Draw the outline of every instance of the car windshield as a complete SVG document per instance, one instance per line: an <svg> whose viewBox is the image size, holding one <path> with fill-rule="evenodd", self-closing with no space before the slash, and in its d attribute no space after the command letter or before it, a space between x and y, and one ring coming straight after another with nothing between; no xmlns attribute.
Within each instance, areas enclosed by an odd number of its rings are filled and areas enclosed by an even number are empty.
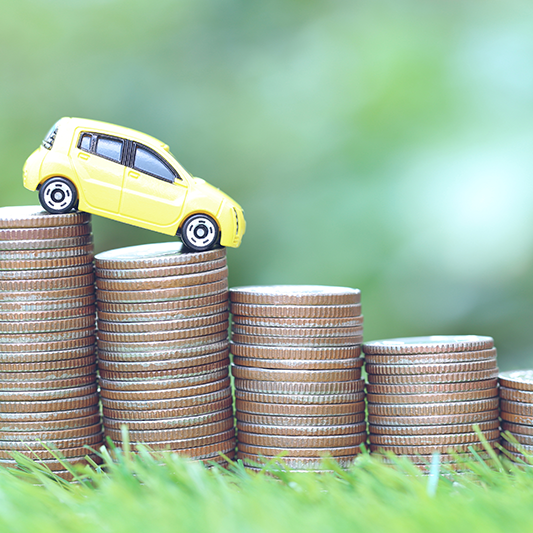
<svg viewBox="0 0 533 533"><path fill-rule="evenodd" d="M42 146L47 149L50 150L52 147L56 137L58 128L57 124L58 123L54 124L45 137L42 143Z"/></svg>

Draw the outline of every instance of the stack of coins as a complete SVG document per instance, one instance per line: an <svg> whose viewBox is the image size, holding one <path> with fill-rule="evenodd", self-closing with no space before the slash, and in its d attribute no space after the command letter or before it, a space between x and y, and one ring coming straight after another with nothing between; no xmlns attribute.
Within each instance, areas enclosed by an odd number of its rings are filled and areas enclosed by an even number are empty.
<svg viewBox="0 0 533 533"><path fill-rule="evenodd" d="M64 477L70 476L65 468L48 448L54 448L71 463L83 463L86 455L90 453L86 446L96 449L103 444L96 382L95 327L95 307L92 239L89 215L77 212L52 216L36 206L0 207L0 422L0 465L15 465L10 453L16 451L27 453Z"/></svg>
<svg viewBox="0 0 533 533"><path fill-rule="evenodd" d="M235 379L236 412L238 435L238 458L252 468L282 453L284 464L297 470L322 469L321 457L332 456L343 466L348 466L361 451L360 446L366 439L366 424L364 418L364 383L361 377L362 318L359 289L318 286L264 286L260 287L240 287L230 289L231 311L233 318L231 351L233 355L232 373Z"/></svg>
<svg viewBox="0 0 533 533"><path fill-rule="evenodd" d="M492 338L476 336L436 336L426 337L393 339L370 342L363 345L368 376L367 394L368 406L370 451L375 452L389 452L410 458L415 464L426 465L435 452L441 453L441 460L457 467L457 453L468 453L470 449L483 450L483 445L475 429L476 425L491 446L498 442L499 436L496 350Z"/></svg>
<svg viewBox="0 0 533 533"><path fill-rule="evenodd" d="M523 451L531 455L533 451L533 370L518 370L501 373L499 377L500 407L501 425L502 431L509 432L512 438L507 440L503 434L501 444L506 450L509 457L531 462L531 457L525 458ZM518 447L513 439L518 440Z"/></svg>
<svg viewBox="0 0 533 533"><path fill-rule="evenodd" d="M143 443L152 450L169 450L199 460L221 460L219 452L232 456L235 448L235 440L229 372L228 312L228 294L226 256L224 248L198 253L184 253L180 242L129 247L105 252L96 256L98 323L98 362L105 434L117 445L122 445L121 425L129 428L129 440L134 445Z"/></svg>

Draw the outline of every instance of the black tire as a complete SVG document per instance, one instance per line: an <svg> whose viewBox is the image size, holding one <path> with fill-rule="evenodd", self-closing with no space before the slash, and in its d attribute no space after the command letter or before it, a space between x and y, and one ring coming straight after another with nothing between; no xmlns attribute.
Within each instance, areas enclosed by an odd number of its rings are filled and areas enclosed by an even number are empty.
<svg viewBox="0 0 533 533"><path fill-rule="evenodd" d="M181 233L181 239L186 247L194 251L204 251L212 248L219 242L219 230L218 225L213 218L207 215L196 214L189 217L182 226Z"/></svg>
<svg viewBox="0 0 533 533"><path fill-rule="evenodd" d="M62 177L51 177L39 188L39 200L43 208L48 212L52 214L60 214L69 212L76 206L78 201L76 188L69 180Z"/></svg>

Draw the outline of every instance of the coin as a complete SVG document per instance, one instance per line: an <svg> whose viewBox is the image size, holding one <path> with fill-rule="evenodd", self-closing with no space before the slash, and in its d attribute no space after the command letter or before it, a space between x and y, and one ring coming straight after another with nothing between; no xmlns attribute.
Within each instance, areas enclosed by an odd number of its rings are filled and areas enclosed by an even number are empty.
<svg viewBox="0 0 533 533"><path fill-rule="evenodd" d="M355 317L361 315L361 304L335 305L259 305L238 303L232 302L230 311L234 316L285 318L318 318Z"/></svg>
<svg viewBox="0 0 533 533"><path fill-rule="evenodd" d="M357 379L353 381L335 382L285 382L246 380L235 378L235 387L239 392L246 391L254 393L305 395L313 396L316 395L343 395L349 393L361 393L362 398L364 398L363 388L365 382L361 379ZM307 403L312 401L308 399Z"/></svg>
<svg viewBox="0 0 533 533"><path fill-rule="evenodd" d="M16 323L20 324L32 322L40 322L52 324L58 321L94 315L96 311L95 304L78 307L74 307L66 309L61 309L46 311L11 311L5 312L0 309L0 327L3 327L3 323Z"/></svg>
<svg viewBox="0 0 533 533"><path fill-rule="evenodd" d="M439 460L441 464L445 464L450 469L455 464L461 464L473 462L478 462L481 458L485 464L489 465L490 455L482 451L478 450L475 454L467 452L459 452L455 451L451 454L443 453L439 453ZM434 457L434 454L401 454L401 459L408 459L413 465L429 465L432 461ZM380 452L379 450L373 453L374 456L379 456L380 461L386 464L397 464L397 459L389 456L392 455L392 452ZM497 454L498 450L492 450Z"/></svg>
<svg viewBox="0 0 533 533"><path fill-rule="evenodd" d="M361 402L364 398L364 392L340 393L329 393L324 394L312 393L306 393L282 394L269 392L265 393L253 392L246 391L236 388L235 395L236 399L242 400L248 402L270 403L297 404L305 405L306 404L337 404L357 402Z"/></svg>
<svg viewBox="0 0 533 533"><path fill-rule="evenodd" d="M89 449L84 449L85 453L81 450L79 457L72 457L70 456L59 461L55 458L51 459L43 459L38 457L39 464L45 465L49 469L55 472L57 470L64 471L66 463L72 466L75 465L83 465L87 464L87 458L98 464L102 464L102 460L98 455L91 453ZM0 464L7 467L16 467L17 465L16 461L12 458L4 458L0 460ZM30 452L25 452L30 455L29 457L35 460L37 458ZM59 456L64 455L60 453Z"/></svg>
<svg viewBox="0 0 533 533"><path fill-rule="evenodd" d="M93 305L96 299L94 294L82 297L61 299L54 300L38 301L3 302L1 305L2 312L8 313L13 312L35 312L71 309Z"/></svg>
<svg viewBox="0 0 533 533"><path fill-rule="evenodd" d="M500 407L501 411L503 411L514 414L526 416L533 416L533 403L527 403L507 400L502 398L501 400Z"/></svg>
<svg viewBox="0 0 533 533"><path fill-rule="evenodd" d="M12 438L12 435L31 433L44 433L51 432L59 434L74 432L82 432L94 426L101 426L100 414L96 411L94 414L71 419L55 420L21 421L23 422L13 421L0 421L0 429L3 433L3 438L8 439Z"/></svg>
<svg viewBox="0 0 533 533"><path fill-rule="evenodd" d="M483 350L462 352L440 353L416 354L375 355L371 354L364 355L366 362L370 364L394 364L401 365L424 364L426 363L433 364L454 363L496 358L496 348Z"/></svg>
<svg viewBox="0 0 533 533"><path fill-rule="evenodd" d="M0 322L0 333L13 334L19 332L24 334L29 333L62 332L85 329L95 325L95 315L88 315L80 317L74 318L41 321L11 322ZM18 342L22 341L26 335L20 335Z"/></svg>
<svg viewBox="0 0 533 533"><path fill-rule="evenodd" d="M43 459L53 459L57 462L56 456L68 458L73 457L82 457L91 452L83 446L79 446L70 448L58 448L51 451L38 449L31 449L31 452L26 445L26 451L32 459L41 461ZM11 458L13 451L22 451L25 449L18 450L14 450L10 448L0 448L0 458L7 459ZM102 437L90 446L96 448L103 444Z"/></svg>
<svg viewBox="0 0 533 533"><path fill-rule="evenodd" d="M51 239L57 239L73 237L91 234L91 226L89 222L85 222L85 223L67 226L60 226L52 227L4 229L0 232L0 241L28 240Z"/></svg>
<svg viewBox="0 0 533 533"><path fill-rule="evenodd" d="M296 329L305 328L349 328L360 327L363 323L363 316L334 318L277 318L246 316L233 315L233 325L238 326L277 328L292 328ZM246 333L244 330L240 333Z"/></svg>
<svg viewBox="0 0 533 533"><path fill-rule="evenodd" d="M511 438L515 439L522 445L527 445L532 447L533 450L533 436L529 435L526 435L518 433L513 433ZM503 436L503 438L505 438L505 434L501 436Z"/></svg>
<svg viewBox="0 0 533 533"><path fill-rule="evenodd" d="M323 458L293 457L280 457L272 458L272 456L266 458L262 453L261 455L249 453L245 453L239 450L237 454L238 459L242 460L244 465L263 465L267 462L269 465L278 464L291 468L291 470L298 469L324 469ZM328 460L333 460L341 467L346 468L352 465L357 456L362 452L361 451L348 456L339 456Z"/></svg>
<svg viewBox="0 0 533 533"><path fill-rule="evenodd" d="M234 356L233 361L236 366L257 368L266 369L293 370L307 370L311 371L316 370L346 370L360 368L363 362L362 358L330 360L297 360L257 359L247 357Z"/></svg>
<svg viewBox="0 0 533 533"><path fill-rule="evenodd" d="M256 446L280 447L303 448L320 448L335 447L356 446L366 441L367 435L365 431L355 434L327 436L291 436L265 435L253 433L248 433L244 431L239 431L238 436L238 440L239 446L243 443Z"/></svg>
<svg viewBox="0 0 533 533"><path fill-rule="evenodd" d="M165 449L173 450L182 449L186 449L215 444L215 443L224 442L234 437L235 431L233 428L220 433L190 438L180 439L165 440L145 442L144 439L136 441L132 440L129 442L133 445L138 444L145 444L154 450ZM119 443L122 441L121 437L119 438L111 438L114 442Z"/></svg>
<svg viewBox="0 0 533 533"><path fill-rule="evenodd" d="M41 206L8 206L0 208L0 228L28 228L49 227L82 224L86 223L90 221L90 214L77 211L73 211L63 214L50 214L44 210Z"/></svg>
<svg viewBox="0 0 533 533"><path fill-rule="evenodd" d="M71 249L62 249L63 254L61 257L57 251L46 251L47 253L42 252L38 254L43 256L48 255L52 256L57 254L57 258L31 258L30 255L36 255L35 253L31 254L27 252L9 252L10 256L17 254L22 258L14 257L6 257L9 254L5 252L0 252L0 271L43 269L68 268L92 264L92 245L85 250L82 250L78 247ZM70 250L74 251L76 255L67 255Z"/></svg>
<svg viewBox="0 0 533 533"><path fill-rule="evenodd" d="M355 455L361 452L361 445L318 448L297 448L275 447L257 446L239 442L238 447L238 453L261 455L267 457L277 456L282 453L286 453L291 457L310 457L317 458L330 456L334 457Z"/></svg>
<svg viewBox="0 0 533 533"><path fill-rule="evenodd" d="M74 406L68 409L62 410L55 410L54 406L48 411L40 411L30 412L25 410L26 402L13 402L8 405L19 403L21 405L14 405L14 410L8 412L7 409L0 411L0 423L17 423L26 422L39 423L70 420L99 414L99 409L97 400L86 407L78 407Z"/></svg>
<svg viewBox="0 0 533 533"><path fill-rule="evenodd" d="M28 373L31 377L35 372L38 377L41 372L46 372L56 370L63 370L82 367L95 364L96 362L96 357L94 353L85 357L67 359L63 359L58 361L51 361L28 363L0 363L0 372L8 374L13 372L20 373Z"/></svg>
<svg viewBox="0 0 533 533"><path fill-rule="evenodd" d="M3 452L12 451L27 451L31 449L32 453L56 448L60 449L64 452L73 448L79 448L85 446L101 445L103 441L103 436L100 427L95 434L77 437L73 437L62 439L48 439L46 440L37 438L33 440L0 440L0 457ZM51 453L48 457L52 457Z"/></svg>
<svg viewBox="0 0 533 533"><path fill-rule="evenodd" d="M480 436L476 432L451 434L437 435L383 435L369 434L369 442L374 445L385 445L389 446L393 445L412 446L449 445L463 444L467 443L480 442ZM494 430L483 431L482 436L488 440L494 440L499 438L500 434L499 428Z"/></svg>
<svg viewBox="0 0 533 533"><path fill-rule="evenodd" d="M470 413L498 409L499 399L497 398L459 402L447 402L432 404L376 404L368 403L368 410L369 414L381 416L428 416Z"/></svg>
<svg viewBox="0 0 533 533"><path fill-rule="evenodd" d="M517 434L528 435L533 436L533 425L516 424L510 422L502 421L501 428L502 426L502 431L508 431L513 434Z"/></svg>
<svg viewBox="0 0 533 533"><path fill-rule="evenodd" d="M301 359L308 360L354 359L359 357L361 353L361 349L359 345L340 347L292 347L283 345L275 346L264 346L248 344L238 344L232 341L231 346L231 353L236 356L247 357L258 359L282 359L297 360Z"/></svg>
<svg viewBox="0 0 533 533"><path fill-rule="evenodd" d="M96 340L94 335L90 335L69 340L42 342L9 343L3 344L2 343L0 353L4 355L8 353L25 353L59 351L80 348L94 345Z"/></svg>
<svg viewBox="0 0 533 533"><path fill-rule="evenodd" d="M212 444L197 446L190 446L182 448L175 447L172 442L152 443L150 444L149 448L157 451L157 455L168 453L176 454L190 459L203 460L207 460L220 459L220 454L228 455L234 451L235 447L235 438L233 437L226 440L217 442ZM143 449L148 446L143 444Z"/></svg>
<svg viewBox="0 0 533 533"><path fill-rule="evenodd" d="M73 378L63 379L56 379L48 381L37 380L35 381L0 381L0 391L6 392L13 391L22 392L44 390L57 390L65 388L75 388L84 386L94 384L96 377L95 373L89 373L89 374Z"/></svg>
<svg viewBox="0 0 533 533"><path fill-rule="evenodd" d="M418 395L414 394L394 395L367 393L367 399L369 403L388 404L407 404L430 403L452 402L474 400L497 397L498 395L498 390L496 387L492 389L476 390L472 391L456 392L437 394L422 394Z"/></svg>
<svg viewBox="0 0 533 533"><path fill-rule="evenodd" d="M255 424L245 423L238 421L237 426L240 435L241 431L248 433L266 435L304 437L319 437L345 435L352 435L364 432L366 431L366 424L364 421L356 424L342 425L316 426L304 426L300 425L294 426L283 426Z"/></svg>
<svg viewBox="0 0 533 533"><path fill-rule="evenodd" d="M323 347L331 347L348 346L362 343L362 335L347 336L339 337L313 337L265 336L244 335L236 333L232 333L232 342L241 344L271 346L280 346L287 347L296 346Z"/></svg>
<svg viewBox="0 0 533 533"><path fill-rule="evenodd" d="M225 256L215 260L169 266L117 269L119 268L110 268L110 269L98 267L98 277L103 279L128 280L136 279L159 278L170 276L177 276L186 275L215 270L226 267L227 263Z"/></svg>
<svg viewBox="0 0 533 533"><path fill-rule="evenodd" d="M508 412L504 410L500 410L500 414L502 421L525 425L533 425L533 415L521 415Z"/></svg>
<svg viewBox="0 0 533 533"><path fill-rule="evenodd" d="M0 240L0 251L31 251L35 250L39 251L46 250L59 250L65 248L71 248L81 246L92 245L92 235L88 234L87 235L65 238L31 240L16 240L12 241Z"/></svg>
<svg viewBox="0 0 533 533"><path fill-rule="evenodd" d="M0 416L10 413L47 413L51 411L63 411L86 408L98 403L98 395L95 393L86 396L56 400L40 401L32 401L26 402L22 401L2 402L2 412Z"/></svg>
<svg viewBox="0 0 533 533"><path fill-rule="evenodd" d="M533 391L524 391L516 389L500 386L499 392L501 398L514 401L528 403L533 403Z"/></svg>
<svg viewBox="0 0 533 533"><path fill-rule="evenodd" d="M284 370L241 367L234 364L231 368L232 374L235 378L239 378L243 380L250 380L273 381L278 382L282 381L293 382L313 382L322 383L337 382L352 381L360 379L363 360L359 358L360 364L358 368L338 370Z"/></svg>
<svg viewBox="0 0 533 533"><path fill-rule="evenodd" d="M365 368L368 374L389 375L409 375L432 374L468 372L472 372L493 369L497 369L497 364L495 359L484 360L456 363L436 364L415 364L411 365L377 364L371 364L367 363Z"/></svg>
<svg viewBox="0 0 533 533"><path fill-rule="evenodd" d="M495 379L498 375L498 369L493 369L470 372L465 372L434 374L404 375L383 375L369 374L368 379L369 383L376 384L390 384L394 385L409 384L407 385L430 383L451 383Z"/></svg>
<svg viewBox="0 0 533 533"><path fill-rule="evenodd" d="M0 401L32 401L53 400L73 398L97 393L97 387L94 379L94 383L89 385L75 388L66 388L49 390L29 391L0 391Z"/></svg>
<svg viewBox="0 0 533 533"><path fill-rule="evenodd" d="M381 416L369 414L368 420L371 430L373 425L400 426L427 426L453 424L480 423L486 421L498 419L499 409L493 409L491 410L459 414L422 416Z"/></svg>
<svg viewBox="0 0 533 533"><path fill-rule="evenodd" d="M17 303L26 301L31 302L36 301L59 300L64 299L77 298L87 296L94 294L94 285L86 285L86 286L64 289L40 291L6 292L0 292L0 302L13 302Z"/></svg>
<svg viewBox="0 0 533 533"><path fill-rule="evenodd" d="M34 342L37 344L48 342L66 341L89 337L93 337L95 332L95 325L79 329L73 329L66 331L55 331L35 333L23 333L11 334L3 333L0 337L0 353L4 348L4 346L12 344L17 345L21 342L26 343Z"/></svg>
<svg viewBox="0 0 533 533"><path fill-rule="evenodd" d="M499 422L496 418L488 421L476 423L420 426L416 425L408 426L389 426L372 424L370 427L370 433L378 435L390 435L397 436L406 435L410 436L419 435L423 436L432 435L442 435L458 433L471 433L475 431L473 426L477 425L481 431L493 430L499 428Z"/></svg>
<svg viewBox="0 0 533 533"><path fill-rule="evenodd" d="M340 338L362 335L363 331L363 326L351 327L326 328L322 327L308 328L286 327L269 327L241 325L233 322L232 329L233 334L256 336L287 337L307 337L305 338L342 337Z"/></svg>
<svg viewBox="0 0 533 533"><path fill-rule="evenodd" d="M499 377L500 385L503 387L522 390L523 391L533 391L533 370L514 370L500 373Z"/></svg>
<svg viewBox="0 0 533 533"><path fill-rule="evenodd" d="M237 424L243 424L260 428L270 426L277 428L288 426L288 431L314 431L313 426L317 426L325 431L327 427L331 426L336 427L365 424L365 412L359 412L356 414L338 415L334 416L327 415L319 416L298 416L262 415L249 413L242 411L236 411Z"/></svg>
<svg viewBox="0 0 533 533"><path fill-rule="evenodd" d="M365 406L363 401L349 401L337 404L311 404L263 403L241 399L236 396L236 413L242 412L253 414L273 416L285 416L290 417L301 416L305 417L310 416L340 416L364 413Z"/></svg>
<svg viewBox="0 0 533 533"><path fill-rule="evenodd" d="M402 385L374 384L369 383L366 385L367 393L372 394L385 394L398 395L423 394L434 393L438 394L458 392L466 392L470 391L491 389L497 387L497 379L491 379L487 380L482 380L466 382L445 383L409 384Z"/></svg>
<svg viewBox="0 0 533 533"><path fill-rule="evenodd" d="M382 452L387 451L400 455L409 455L441 453L449 452L451 450L458 452L462 452L472 450L484 450L484 443L475 443L457 444L449 444L425 446L423 445L400 446L390 445L376 445L370 444L369 448L371 452L380 451ZM490 447L494 447L499 442L499 438L487 441Z"/></svg>
<svg viewBox="0 0 533 533"><path fill-rule="evenodd" d="M360 291L357 289L342 287L302 285L273 285L271 286L258 286L236 287L232 288L230 292L230 299L232 303L279 305L341 305L356 304L360 303Z"/></svg>
<svg viewBox="0 0 533 533"><path fill-rule="evenodd" d="M72 379L78 377L93 374L96 372L96 364L91 364L89 365L67 369L58 369L49 371L33 372L6 372L1 377L1 382L29 382L36 381L40 382L44 381Z"/></svg>
<svg viewBox="0 0 533 533"><path fill-rule="evenodd" d="M454 352L475 351L493 348L494 343L492 337L487 337L472 335L466 335L462 336L439 336L398 338L368 342L363 345L363 351L367 354L406 354L429 353Z"/></svg>
<svg viewBox="0 0 533 533"><path fill-rule="evenodd" d="M501 446L507 450L514 452L522 453L526 452L530 456L533 451L533 445L521 444L516 444L509 442L506 440L502 439L501 444Z"/></svg>
<svg viewBox="0 0 533 533"><path fill-rule="evenodd" d="M39 279L21 280L6 280L0 279L0 289L7 292L30 291L37 291L60 290L83 287L94 284L94 273L91 273L80 276L73 276L62 278Z"/></svg>
<svg viewBox="0 0 533 533"><path fill-rule="evenodd" d="M95 355L95 349L94 345L92 345L69 350L63 350L47 352L20 353L14 352L5 353L0 351L2 364L38 364L42 362L54 362L63 360L74 359L91 356Z"/></svg>

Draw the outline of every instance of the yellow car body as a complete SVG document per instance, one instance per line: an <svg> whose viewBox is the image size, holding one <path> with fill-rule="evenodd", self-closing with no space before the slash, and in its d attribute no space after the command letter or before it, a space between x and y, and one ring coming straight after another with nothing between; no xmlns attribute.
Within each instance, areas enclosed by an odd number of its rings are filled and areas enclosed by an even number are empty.
<svg viewBox="0 0 533 533"><path fill-rule="evenodd" d="M23 171L24 186L32 191L39 190L41 203L49 212L64 212L77 206L79 210L170 235L179 235L183 238L184 224L188 224L187 234L194 240L194 231L205 231L201 217L205 217L207 226L216 224L217 240L222 246L238 247L245 231L245 222L242 208L226 194L199 178L191 176L171 154L167 145L151 136L131 129L94 120L64 117L54 125L40 147L26 161ZM194 249L208 249L206 247L190 245ZM191 219L196 222L191 229Z"/></svg>

